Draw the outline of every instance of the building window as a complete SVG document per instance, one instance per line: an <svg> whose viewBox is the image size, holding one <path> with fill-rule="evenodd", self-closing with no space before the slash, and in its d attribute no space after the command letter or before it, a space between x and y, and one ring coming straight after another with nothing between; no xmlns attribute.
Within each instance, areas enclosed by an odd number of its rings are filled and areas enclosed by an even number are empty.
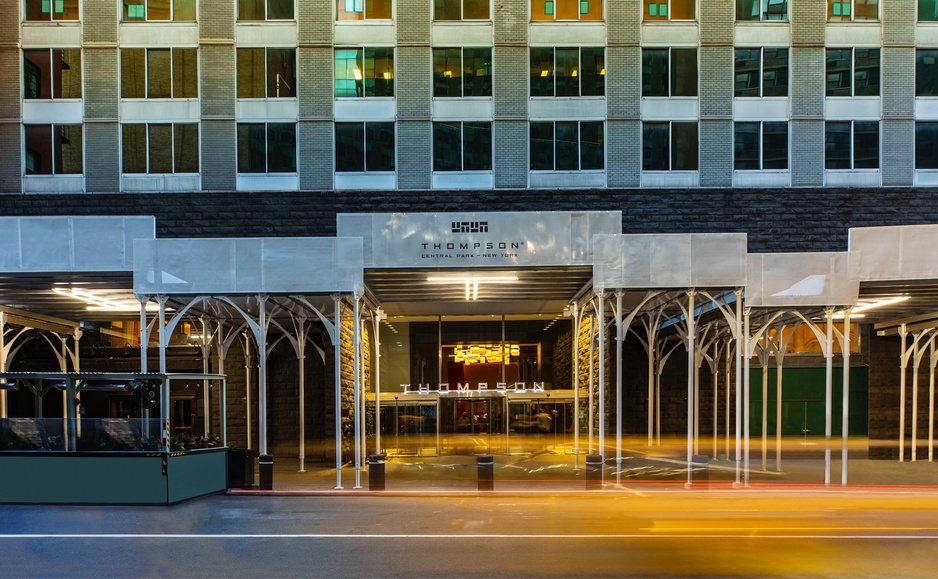
<svg viewBox="0 0 938 579"><path fill-rule="evenodd" d="M392 19L392 0L337 0L337 20L388 20Z"/></svg>
<svg viewBox="0 0 938 579"><path fill-rule="evenodd" d="M698 171L698 126L696 122L644 122L642 140L642 170L647 171Z"/></svg>
<svg viewBox="0 0 938 579"><path fill-rule="evenodd" d="M825 169L832 170L867 169L879 169L879 121L827 121L825 125Z"/></svg>
<svg viewBox="0 0 938 579"><path fill-rule="evenodd" d="M880 96L880 48L848 48L846 49L826 49L826 95L835 97L864 96Z"/></svg>
<svg viewBox="0 0 938 579"><path fill-rule="evenodd" d="M490 0L435 0L434 5L434 19L440 21L479 20L490 20Z"/></svg>
<svg viewBox="0 0 938 579"><path fill-rule="evenodd" d="M380 48L336 48L335 53L335 98L368 97L394 97L394 49L389 47Z"/></svg>
<svg viewBox="0 0 938 579"><path fill-rule="evenodd" d="M296 173L296 125L292 123L239 123L237 127L238 173Z"/></svg>
<svg viewBox="0 0 938 579"><path fill-rule="evenodd" d="M492 48L434 48L433 53L433 97L488 97L492 95Z"/></svg>
<svg viewBox="0 0 938 579"><path fill-rule="evenodd" d="M335 172L390 172L395 170L395 128L393 122L359 122L355 123L335 123Z"/></svg>
<svg viewBox="0 0 938 579"><path fill-rule="evenodd" d="M788 96L789 73L789 48L770 48L736 48L735 53L735 66L734 97L784 97Z"/></svg>
<svg viewBox="0 0 938 579"><path fill-rule="evenodd" d="M938 0L918 0L918 22L931 22L938 21Z"/></svg>
<svg viewBox="0 0 938 579"><path fill-rule="evenodd" d="M27 21L76 21L80 19L79 0L25 0L26 18Z"/></svg>
<svg viewBox="0 0 938 579"><path fill-rule="evenodd" d="M126 174L154 174L199 173L199 129L196 123L167 124L122 124L122 171Z"/></svg>
<svg viewBox="0 0 938 579"><path fill-rule="evenodd" d="M783 21L787 20L788 5L788 0L736 0L736 21Z"/></svg>
<svg viewBox="0 0 938 579"><path fill-rule="evenodd" d="M602 121L558 121L554 122L530 122L530 171L572 171L603 170L605 165L604 160L604 126Z"/></svg>
<svg viewBox="0 0 938 579"><path fill-rule="evenodd" d="M124 48L120 50L121 64L121 98L128 99L150 98L155 99L165 99L198 98L198 81L197 48L165 48L155 49L133 48Z"/></svg>
<svg viewBox="0 0 938 579"><path fill-rule="evenodd" d="M24 125L24 146L25 175L52 175L81 174L83 170L83 158L82 125L50 125Z"/></svg>
<svg viewBox="0 0 938 579"><path fill-rule="evenodd" d="M879 0L828 0L828 21L875 21L879 19L878 10Z"/></svg>
<svg viewBox="0 0 938 579"><path fill-rule="evenodd" d="M938 169L938 122L916 122L915 127L915 169Z"/></svg>
<svg viewBox="0 0 938 579"><path fill-rule="evenodd" d="M237 99L296 98L296 49L290 48L237 48Z"/></svg>
<svg viewBox="0 0 938 579"><path fill-rule="evenodd" d="M662 49L642 49L642 96L650 97L698 96L697 48L664 48Z"/></svg>
<svg viewBox="0 0 938 579"><path fill-rule="evenodd" d="M195 21L197 0L123 0L122 20L125 22L146 21Z"/></svg>
<svg viewBox="0 0 938 579"><path fill-rule="evenodd" d="M643 20L648 21L687 20L696 20L696 0L643 0Z"/></svg>
<svg viewBox="0 0 938 579"><path fill-rule="evenodd" d="M530 96L558 97L603 96L605 92L604 77L605 73L604 60L604 47L578 48L551 48L530 48Z"/></svg>
<svg viewBox="0 0 938 579"><path fill-rule="evenodd" d="M603 0L531 0L531 19L535 21L598 21L603 19Z"/></svg>
<svg viewBox="0 0 938 579"><path fill-rule="evenodd" d="M81 49L31 49L23 51L24 63L24 99L80 99L82 95Z"/></svg>
<svg viewBox="0 0 938 579"><path fill-rule="evenodd" d="M749 170L788 170L788 122L736 122L734 128L734 169L738 171Z"/></svg>
<svg viewBox="0 0 938 579"><path fill-rule="evenodd" d="M238 21L293 20L295 17L293 0L238 0Z"/></svg>
<svg viewBox="0 0 938 579"><path fill-rule="evenodd" d="M938 50L932 49L916 50L915 89L915 96L922 97L933 97L938 96L938 63Z"/></svg>
<svg viewBox="0 0 938 579"><path fill-rule="evenodd" d="M492 171L492 131L490 122L433 122L433 171Z"/></svg>

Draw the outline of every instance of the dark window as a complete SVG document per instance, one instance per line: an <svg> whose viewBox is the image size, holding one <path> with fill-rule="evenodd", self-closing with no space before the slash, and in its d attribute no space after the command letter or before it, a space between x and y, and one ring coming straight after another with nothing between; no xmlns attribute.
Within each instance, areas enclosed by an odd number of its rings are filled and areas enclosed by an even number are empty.
<svg viewBox="0 0 938 579"><path fill-rule="evenodd" d="M126 22L143 21L196 21L196 0L123 0L122 20Z"/></svg>
<svg viewBox="0 0 938 579"><path fill-rule="evenodd" d="M490 122L440 122L433 123L434 171L490 171L492 167L492 134Z"/></svg>
<svg viewBox="0 0 938 579"><path fill-rule="evenodd" d="M296 50L291 48L238 48L237 53L237 98L294 98L296 94Z"/></svg>
<svg viewBox="0 0 938 579"><path fill-rule="evenodd" d="M294 7L293 0L238 0L238 20L245 21L286 20L290 20L294 19Z"/></svg>
<svg viewBox="0 0 938 579"><path fill-rule="evenodd" d="M335 123L335 153L336 172L362 172L395 171L395 131L393 122L370 122L366 123Z"/></svg>
<svg viewBox="0 0 938 579"><path fill-rule="evenodd" d="M72 20L76 21L80 19L79 0L25 0L26 16L26 21L67 21Z"/></svg>
<svg viewBox="0 0 938 579"><path fill-rule="evenodd" d="M558 121L554 122L530 122L530 170L535 171L562 171L601 170L605 168L604 155L604 124L600 121Z"/></svg>
<svg viewBox="0 0 938 579"><path fill-rule="evenodd" d="M291 173L296 172L296 125L291 123L243 123L238 125L238 173Z"/></svg>
<svg viewBox="0 0 938 579"><path fill-rule="evenodd" d="M81 54L80 49L32 49L23 51L24 61L24 99L80 99L82 95Z"/></svg>
<svg viewBox="0 0 938 579"><path fill-rule="evenodd" d="M915 129L915 169L938 169L938 122L916 122Z"/></svg>
<svg viewBox="0 0 938 579"><path fill-rule="evenodd" d="M441 20L454 21L463 20L486 20L490 19L489 8L490 4L490 0L435 0L434 5L434 20Z"/></svg>
<svg viewBox="0 0 938 579"><path fill-rule="evenodd" d="M434 82L433 97L492 96L491 48L438 48L433 50Z"/></svg>
<svg viewBox="0 0 938 579"><path fill-rule="evenodd" d="M736 20L741 21L782 21L787 20L788 4L787 0L736 0Z"/></svg>
<svg viewBox="0 0 938 579"><path fill-rule="evenodd" d="M530 48L530 96L563 97L590 96L603 96L605 92L604 77L605 73L604 58L605 50L601 48L539 48Z"/></svg>
<svg viewBox="0 0 938 579"><path fill-rule="evenodd" d="M643 0L643 20L648 21L685 20L696 20L696 0Z"/></svg>
<svg viewBox="0 0 938 579"><path fill-rule="evenodd" d="M928 49L921 49L916 51L915 88L915 96L929 97L938 96L938 50Z"/></svg>
<svg viewBox="0 0 938 579"><path fill-rule="evenodd" d="M531 19L536 21L571 20L579 20L583 21L594 20L603 20L603 0L531 0Z"/></svg>
<svg viewBox="0 0 938 579"><path fill-rule="evenodd" d="M918 21L923 22L929 22L938 21L938 0L918 0Z"/></svg>
<svg viewBox="0 0 938 579"><path fill-rule="evenodd" d="M789 52L787 48L737 48L735 52L735 79L734 96L739 97L764 97L788 96L788 90Z"/></svg>
<svg viewBox="0 0 938 579"><path fill-rule="evenodd" d="M392 18L392 0L337 0L337 20L361 20L382 19L387 20Z"/></svg>
<svg viewBox="0 0 938 579"><path fill-rule="evenodd" d="M194 123L157 124L122 124L122 170L124 174L143 173L159 174L182 173L199 173L199 132L198 125Z"/></svg>
<svg viewBox="0 0 938 579"><path fill-rule="evenodd" d="M642 96L648 97L653 96L671 97L682 96L697 96L698 85L697 76L697 50L693 48L667 48L663 49L642 49Z"/></svg>
<svg viewBox="0 0 938 579"><path fill-rule="evenodd" d="M83 170L83 156L82 125L24 125L24 146L25 174L30 175L50 175L81 174Z"/></svg>
<svg viewBox="0 0 938 579"><path fill-rule="evenodd" d="M734 128L734 170L783 170L788 168L788 124L784 122L737 122Z"/></svg>
<svg viewBox="0 0 938 579"><path fill-rule="evenodd" d="M827 49L826 68L826 96L878 96L880 92L880 48L862 48L848 49Z"/></svg>
<svg viewBox="0 0 938 579"><path fill-rule="evenodd" d="M825 169L834 170L865 169L874 169L879 168L879 121L828 121L825 125Z"/></svg>
<svg viewBox="0 0 938 579"><path fill-rule="evenodd" d="M335 48L335 61L334 65L335 83L335 96L339 98L360 97L394 97L394 48Z"/></svg>
<svg viewBox="0 0 938 579"><path fill-rule="evenodd" d="M642 168L646 171L693 171L698 169L698 128L696 122L645 122L643 126L643 134L642 149L643 153Z"/></svg>
<svg viewBox="0 0 938 579"><path fill-rule="evenodd" d="M121 98L198 98L198 79L197 48L152 49L133 48L125 48L120 50L121 64Z"/></svg>
<svg viewBox="0 0 938 579"><path fill-rule="evenodd" d="M873 21L878 20L878 0L828 0L828 20L833 21Z"/></svg>

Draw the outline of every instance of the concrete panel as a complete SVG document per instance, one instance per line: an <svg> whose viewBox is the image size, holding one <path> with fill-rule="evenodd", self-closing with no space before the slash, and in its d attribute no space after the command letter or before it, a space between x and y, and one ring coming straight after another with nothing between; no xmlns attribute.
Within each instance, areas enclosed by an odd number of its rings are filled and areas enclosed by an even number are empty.
<svg viewBox="0 0 938 579"><path fill-rule="evenodd" d="M297 24L293 22L252 23L238 22L235 28L235 44L240 47L293 47L297 46L298 35Z"/></svg>
<svg viewBox="0 0 938 579"><path fill-rule="evenodd" d="M121 24L119 28L120 45L126 47L136 46L155 47L194 47L199 45L199 29L197 24L193 22L185 23L146 23Z"/></svg>
<svg viewBox="0 0 938 579"><path fill-rule="evenodd" d="M530 46L579 46L602 45L606 44L606 27L602 22L574 23L560 22L556 23L532 23L529 29L529 37L528 42Z"/></svg>
<svg viewBox="0 0 938 579"><path fill-rule="evenodd" d="M494 28L491 22L468 22L462 23L440 22L432 22L432 46L492 46L494 42Z"/></svg>
<svg viewBox="0 0 938 579"><path fill-rule="evenodd" d="M546 120L569 119L585 120L598 119L602 120L605 116L606 108L605 97L593 97L571 98L559 97L557 98L532 98L529 102L529 119L534 120L542 119Z"/></svg>
<svg viewBox="0 0 938 579"><path fill-rule="evenodd" d="M465 120L489 120L493 119L494 105L492 97L472 97L468 98L432 98L432 116L434 120L454 119Z"/></svg>

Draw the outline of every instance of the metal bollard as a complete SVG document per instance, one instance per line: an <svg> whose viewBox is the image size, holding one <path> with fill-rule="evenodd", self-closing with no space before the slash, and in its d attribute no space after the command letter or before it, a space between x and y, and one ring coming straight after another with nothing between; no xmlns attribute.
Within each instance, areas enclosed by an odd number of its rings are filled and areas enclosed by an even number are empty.
<svg viewBox="0 0 938 579"><path fill-rule="evenodd" d="M273 456L268 454L260 455L258 464L259 468L259 490L272 490L273 468Z"/></svg>
<svg viewBox="0 0 938 579"><path fill-rule="evenodd" d="M702 485L709 486L709 455L693 455L691 463L692 472L691 475L691 481L694 486Z"/></svg>
<svg viewBox="0 0 938 579"><path fill-rule="evenodd" d="M368 456L369 472L369 491L385 491L385 468L386 454L373 454Z"/></svg>
<svg viewBox="0 0 938 579"><path fill-rule="evenodd" d="M586 490L601 490L603 483L603 455L588 455L586 458Z"/></svg>
<svg viewBox="0 0 938 579"><path fill-rule="evenodd" d="M494 460L492 455L481 455L477 457L478 483L478 491L490 491L494 490Z"/></svg>

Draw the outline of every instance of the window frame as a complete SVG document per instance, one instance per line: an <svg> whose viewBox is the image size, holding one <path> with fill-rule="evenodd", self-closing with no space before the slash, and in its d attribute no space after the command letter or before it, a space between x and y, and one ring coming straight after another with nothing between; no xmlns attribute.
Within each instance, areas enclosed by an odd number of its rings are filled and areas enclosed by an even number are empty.
<svg viewBox="0 0 938 579"><path fill-rule="evenodd" d="M606 123L602 120L541 120L539 121L529 121L528 143L529 147L529 156L528 171L534 173L584 173L589 172L596 173L606 171ZM577 133L577 154L572 158L576 158L576 168L564 167L558 167L558 159L569 158L558 152L558 124L569 130L570 125L575 124ZM551 143L552 155L551 168L535 168L535 155L534 136L535 128L549 126L551 127ZM598 135L602 141L598 145L594 143L591 145L601 147L601 158L602 162L600 167L592 166L584 168L584 162L589 151L584 151L584 146L591 146L590 142L585 144L583 126L585 124L600 128L602 132Z"/></svg>
<svg viewBox="0 0 938 579"><path fill-rule="evenodd" d="M699 20L699 0L643 0L641 5L642 23L663 22L695 22ZM693 17L672 18L673 11L672 3L692 3ZM660 16L661 6L665 6L666 13L664 16ZM685 5L684 9L685 13L687 8Z"/></svg>
<svg viewBox="0 0 938 579"><path fill-rule="evenodd" d="M606 96L605 72L605 60L606 52L605 47L599 46L533 46L528 49L529 76L528 97L533 98L602 98ZM574 79L577 85L576 94L558 94L558 90L557 59L558 50L567 51L576 50L577 58L576 68L573 74L561 77L567 81ZM590 84L601 84L602 91L598 94L584 94L584 70L584 50L592 51L599 50L602 54L602 67L598 73L590 73L590 77L596 77L601 79ZM544 51L551 50L551 63L549 75L533 75L534 51ZM534 78L551 77L552 94L534 94L535 86Z"/></svg>
<svg viewBox="0 0 938 579"><path fill-rule="evenodd" d="M378 99L383 98L388 99L395 98L396 56L396 46L335 46L333 50L333 68L334 72L333 85L333 99ZM367 51L372 51L372 61L375 61L374 50L390 51L391 69L390 76L385 76L381 79L372 79L372 92L374 92L378 80L385 82L390 89L390 94L368 94L367 85L368 78L362 73L367 72ZM338 77L340 67L336 65L338 53L342 51L354 51L360 54L361 67L359 71L362 75L361 79L354 78L354 73L352 79ZM338 95L338 84L339 80L347 82L361 83L361 94L351 95ZM359 61L358 57L355 58L356 65ZM357 83L355 93L359 92Z"/></svg>
<svg viewBox="0 0 938 579"><path fill-rule="evenodd" d="M690 47L679 46L675 47L642 47L641 77L641 98L699 98L700 84L700 53L697 47ZM667 68L665 72L667 91L667 95L653 94L646 94L646 78L651 78L651 74L646 72L646 53L660 52L667 51ZM695 72L693 94L674 94L678 85L678 71L675 70L673 53L677 50L694 52L693 60Z"/></svg>
<svg viewBox="0 0 938 579"><path fill-rule="evenodd" d="M390 22L395 19L396 4L396 0L335 0L334 4L335 16L335 21L340 23L347 22L378 21L385 21ZM368 4L372 2L387 2L386 17L376 17L370 18L367 13L368 9ZM341 14L356 14L361 12L362 18L342 18ZM352 4L353 8L351 11L346 8L339 9L343 3L346 7ZM354 6L361 4L361 10L354 10Z"/></svg>
<svg viewBox="0 0 938 579"><path fill-rule="evenodd" d="M531 0L530 13L530 20L532 23L551 22L601 22L605 20L604 16L605 4L604 0ZM576 10L577 18L558 18L558 3L576 5ZM583 18L583 15L591 15L591 7L596 8L595 12L598 17L593 17ZM536 13L536 7L540 7L540 11ZM586 11L582 11L585 5ZM563 10L564 14L569 10Z"/></svg>
<svg viewBox="0 0 938 579"><path fill-rule="evenodd" d="M455 46L451 47L441 46L435 46L431 49L432 69L431 74L433 79L432 98L440 98L444 99L455 98L491 98L493 93L493 48L486 46ZM462 74L458 74L459 82L459 95L437 94L439 79L436 68L438 52L459 50L459 69ZM482 75L483 94L466 95L466 54L467 50L474 51L479 50L488 51L488 75ZM445 77L445 71L443 78L453 78Z"/></svg>
<svg viewBox="0 0 938 579"><path fill-rule="evenodd" d="M868 97L882 97L882 49L879 47L849 47L845 48L833 47L825 47L825 98L845 98ZM850 84L850 95L845 95L831 94L830 82L831 74L829 65L832 61L829 55L833 51L850 51L850 72L849 76ZM858 81L857 52L859 50L877 51L878 64L876 68L877 73L876 94L857 94ZM871 70L868 66L859 70Z"/></svg>
<svg viewBox="0 0 938 579"><path fill-rule="evenodd" d="M119 67L120 75L119 100L194 100L200 98L200 58L199 49L194 47L150 47L127 46L119 48ZM125 51L144 50L143 62L144 68L142 73L144 85L143 87L144 97L124 96L124 86L123 82L124 72L124 63ZM150 51L166 51L170 52L169 61L169 77L170 97L150 97ZM193 51L195 55L195 94L188 96L175 96L176 79L175 68L175 53L179 50ZM184 84L183 93L185 88Z"/></svg>
<svg viewBox="0 0 938 579"><path fill-rule="evenodd" d="M42 7L46 0L23 0L22 7L23 12L22 17L23 22L81 22L82 18L82 6L80 0L61 0L63 8L61 14L74 14L75 18L55 18L56 11L55 6L57 0L48 0L50 8L48 13L50 18L30 18L30 13L39 14L45 14ZM39 11L30 11L30 4L39 6ZM66 4L70 5L69 11L64 8Z"/></svg>
<svg viewBox="0 0 938 579"><path fill-rule="evenodd" d="M292 7L292 16L285 18L270 18L269 15L271 11L271 3L279 0L254 0L263 2L263 18L246 18L242 17L241 4L247 0L237 0L235 7L235 22L287 22L296 21L297 17L297 4L296 0L290 0Z"/></svg>
<svg viewBox="0 0 938 579"><path fill-rule="evenodd" d="M914 98L931 98L938 97L938 48L916 48L916 56L914 72L915 79ZM930 76L931 94L922 94L922 89L928 88L925 84L924 77L920 72L921 68L925 66L929 66L934 68L934 74ZM934 60L931 64L926 64L919 62L930 56L926 53L931 53L930 57Z"/></svg>
<svg viewBox="0 0 938 579"><path fill-rule="evenodd" d="M827 120L825 123L825 136L824 143L825 147L824 166L824 171L874 171L881 170L882 166L882 137L881 124L879 120ZM857 137L856 126L858 123L869 124L876 124L877 134L876 142L877 146L876 167L857 167ZM836 147L828 147L829 135L829 130L832 125L849 125L849 141L850 145L849 154L849 167L829 167L829 163L839 159L831 159L828 153L829 148L832 149Z"/></svg>
<svg viewBox="0 0 938 579"><path fill-rule="evenodd" d="M789 0L736 0L735 20L737 23L742 22L780 22L787 23L789 14ZM774 4L781 4L785 7L780 18L771 18L765 17L769 14L768 7ZM749 10L750 16L753 9L758 7L758 18L740 18L741 12L745 12L743 9L745 3L749 3L751 7Z"/></svg>
<svg viewBox="0 0 938 579"><path fill-rule="evenodd" d="M236 174L241 175L290 175L298 173L299 146L297 123L291 122L251 121L253 122L237 122L236 127ZM242 171L241 145L242 127L257 127L261 125L264 129L264 171ZM292 170L271 170L271 126L292 127L293 131L293 153L292 157L293 165ZM251 135L247 134L249 140ZM247 154L251 154L248 149Z"/></svg>
<svg viewBox="0 0 938 579"><path fill-rule="evenodd" d="M338 121L333 124L334 149L333 168L335 174L386 174L397 173L397 123L393 121ZM339 137L339 126L346 127L356 127L361 126L361 141L360 170L346 169L339 170L339 157L346 158L350 156L340 156L338 148L340 144ZM394 146L390 147L391 156L390 160L391 168L368 169L369 159L373 157L369 152L369 137L376 133L369 133L369 125L381 125L378 129L387 129L389 125L391 129L390 138ZM372 143L372 148L376 145L381 149L381 142Z"/></svg>
<svg viewBox="0 0 938 579"><path fill-rule="evenodd" d="M296 99L298 91L296 86L297 82L298 55L296 47L236 47L235 75L237 100L268 100L281 101L285 99ZM238 62L240 55L249 53L246 51L263 51L264 74L263 74L264 96L239 96L241 86ZM292 51L293 55L292 69L293 71L292 84L283 81L290 90L290 94L286 96L270 95L271 89L275 84L279 92L279 83L276 83L276 77L273 79L269 77L270 71L271 51ZM248 89L252 89L255 83L249 82Z"/></svg>
<svg viewBox="0 0 938 579"><path fill-rule="evenodd" d="M130 122L121 124L121 175L199 175L201 168L201 130L200 123L196 121L190 122ZM126 158L124 153L125 135L125 127L145 127L145 158L146 172L126 172L124 164ZM170 125L171 132L170 141L171 145L170 158L173 169L169 172L156 172L151 170L151 150L153 146L151 142L151 126L165 126ZM196 145L198 149L196 156L196 171L184 171L175 169L178 163L177 148L177 127L184 125L196 128Z"/></svg>
<svg viewBox="0 0 938 579"><path fill-rule="evenodd" d="M879 0L827 0L827 22L849 22L853 23L858 22L881 22L882 18L882 2ZM876 18L856 19L856 7L859 1L863 5L867 6L872 2L876 2ZM850 11L850 15L843 15L843 7L846 3ZM835 12L840 12L840 14L835 14Z"/></svg>
<svg viewBox="0 0 938 579"><path fill-rule="evenodd" d="M63 176L84 175L85 151L84 140L85 136L84 125L80 123L23 123L22 128L22 175L26 178L46 178ZM30 171L30 149L28 139L29 127L49 127L49 139L51 147L51 173ZM56 128L76 127L80 130L81 164L81 171L56 170L57 165L64 162L64 155L56 149L61 147L66 136L62 134L57 138Z"/></svg>
<svg viewBox="0 0 938 579"><path fill-rule="evenodd" d="M789 47L764 46L760 47L756 47L734 46L734 98L788 98L790 95L790 87L791 79L790 70L791 64L790 51ZM740 73L737 72L739 60L737 56L740 51L752 51L757 49L759 52L758 82L759 80L758 95L744 95L738 94L740 90L737 85ZM784 94L775 94L765 95L767 69L765 63L766 61L765 52L767 50L785 51L786 57ZM767 70L770 71L778 71L779 67L774 67Z"/></svg>
<svg viewBox="0 0 938 579"><path fill-rule="evenodd" d="M700 136L699 121L642 121L641 164L641 172L691 172L700 170ZM667 125L668 129L667 136L667 146L668 150L667 161L667 168L646 168L646 127ZM695 126L696 140L695 146L696 152L695 160L693 168L674 168L679 150L676 146L674 135L674 126L678 124L688 126Z"/></svg>
<svg viewBox="0 0 938 579"><path fill-rule="evenodd" d="M435 22L487 22L492 20L492 0L482 0L480 3L486 4L489 12L485 18L466 18L465 15L466 10L465 6L467 1L474 1L472 0L457 0L460 5L460 19L442 19L437 17L437 2L444 2L447 0L434 0L432 11L433 11L433 15L432 20Z"/></svg>
<svg viewBox="0 0 938 579"><path fill-rule="evenodd" d="M734 150L734 171L746 172L779 171L789 171L791 164L791 133L788 121L738 121L734 123L734 136L733 140ZM758 168L741 168L737 166L739 160L737 156L738 132L739 127L755 125L758 126L758 153L757 157L758 163ZM766 155L766 135L765 126L768 125L784 125L785 129L785 167L766 167L767 156Z"/></svg>
<svg viewBox="0 0 938 579"><path fill-rule="evenodd" d="M198 21L198 0L172 0L168 3L168 7L170 15L169 19L150 19L149 3L153 0L121 0L120 20L120 24L149 23L147 24L166 23L177 23L190 22L194 23ZM192 18L186 18L176 19L177 3L192 3ZM141 18L129 17L129 6L144 6L144 16Z"/></svg>
<svg viewBox="0 0 938 579"><path fill-rule="evenodd" d="M81 48L64 47L56 48L25 48L21 49L22 63L22 97L24 101L79 101L83 99L84 89L83 84L84 80ZM26 55L30 52L42 52L47 54L49 58L48 64L50 91L50 95L47 99L40 96L28 96L30 85L30 66L37 68L33 75L43 81L41 68L37 67ZM64 85L62 81L62 70L70 70L75 64L66 62L64 51L73 51L77 53L78 59L77 67L79 79L78 86L79 96L56 96L56 92L61 92ZM60 61L66 66L56 67L56 63ZM57 61L56 52L61 53ZM39 88L39 95L43 90ZM39 72L38 76L35 72Z"/></svg>
<svg viewBox="0 0 938 579"><path fill-rule="evenodd" d="M460 173L489 173L493 171L494 151L494 143L492 121L433 121L432 126L432 135L431 139L433 162L432 169L434 173L443 173L447 174ZM488 142L487 167L477 168L466 168L466 162L468 143L466 136L466 124L471 125L487 125ZM459 125L459 162L460 168L456 169L442 168L438 167L438 142L438 129L450 125Z"/></svg>

